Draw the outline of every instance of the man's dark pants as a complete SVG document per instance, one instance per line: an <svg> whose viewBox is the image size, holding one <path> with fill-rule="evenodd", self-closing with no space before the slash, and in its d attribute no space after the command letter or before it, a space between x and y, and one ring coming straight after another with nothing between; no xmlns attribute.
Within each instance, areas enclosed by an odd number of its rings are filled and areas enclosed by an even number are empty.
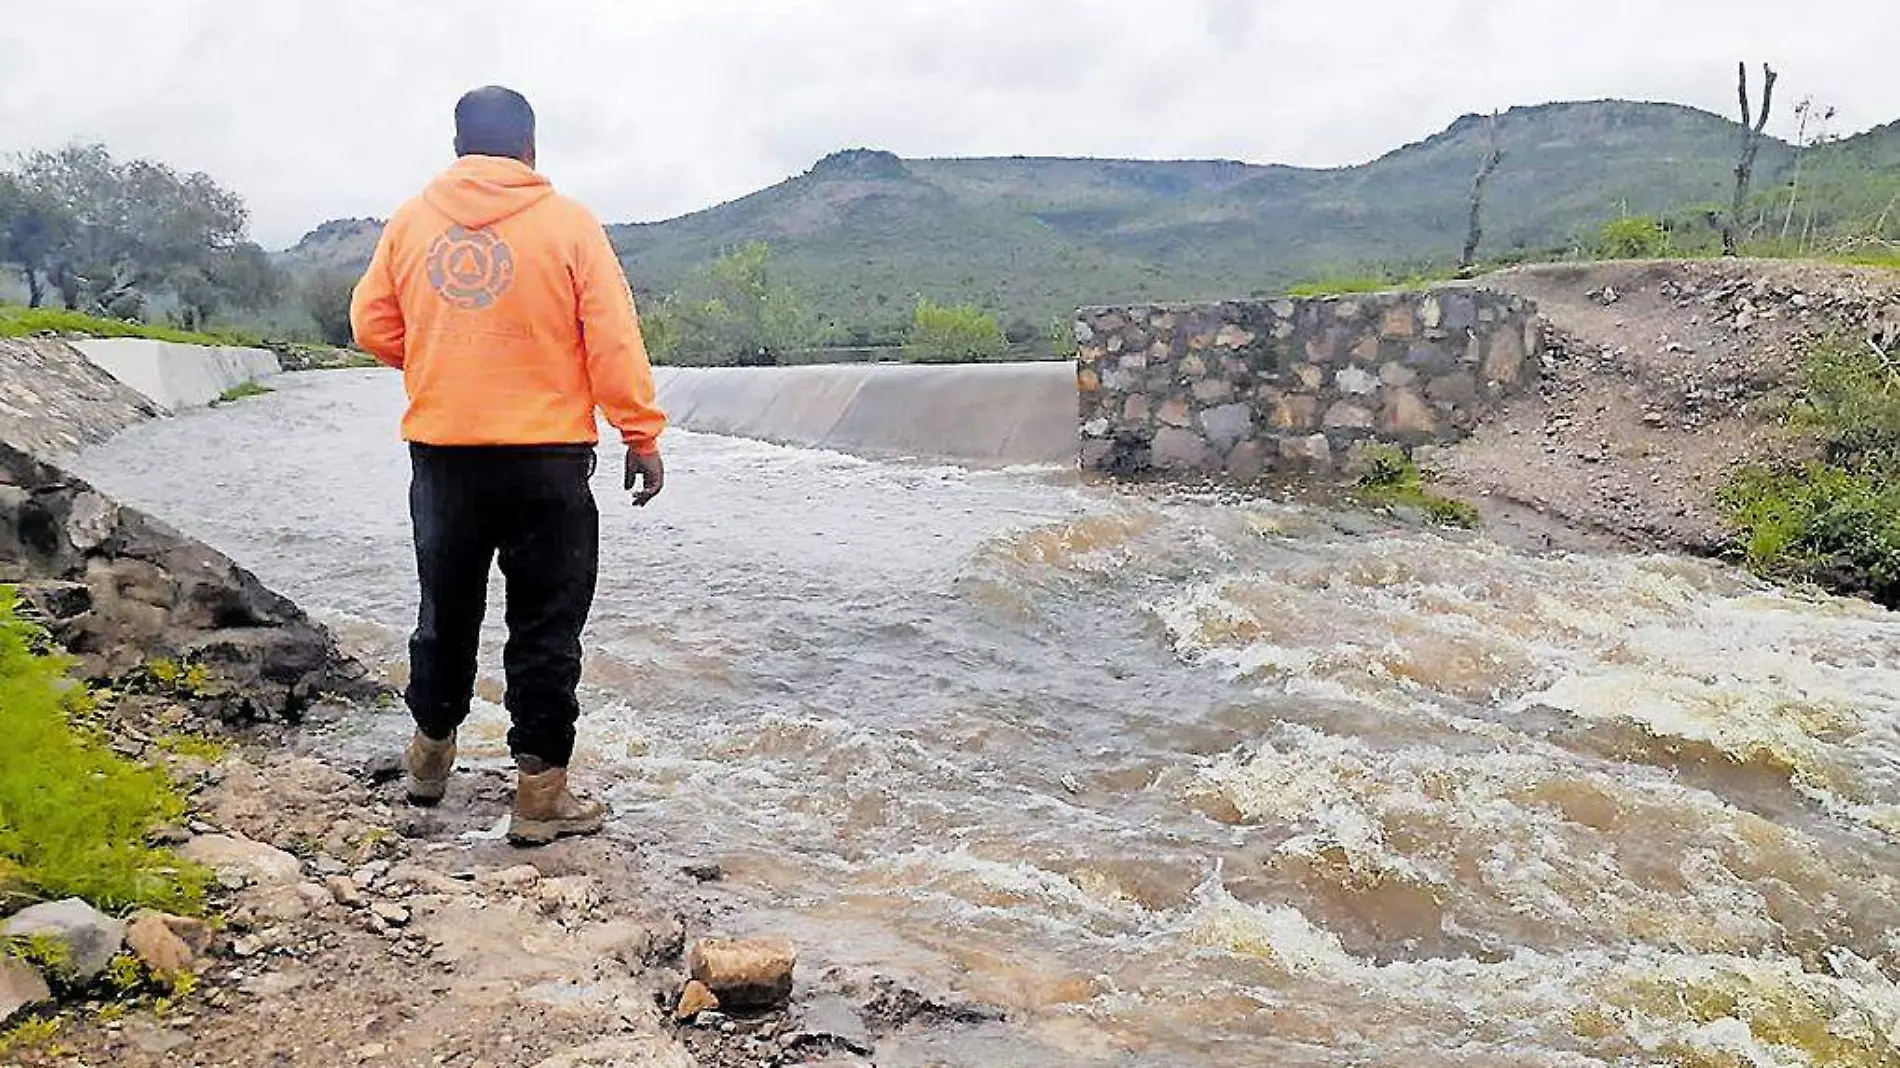
<svg viewBox="0 0 1900 1068"><path fill-rule="evenodd" d="M491 562L497 559L506 584L506 705L513 723L508 739L512 752L564 768L571 759L579 710L576 691L581 675L581 635L591 607L598 573L598 514L589 483L596 459L590 446L452 447L412 445L411 507L421 591L418 625L411 642L411 674L406 697L421 733L437 740L447 739L468 716L476 678L478 646Z"/></svg>

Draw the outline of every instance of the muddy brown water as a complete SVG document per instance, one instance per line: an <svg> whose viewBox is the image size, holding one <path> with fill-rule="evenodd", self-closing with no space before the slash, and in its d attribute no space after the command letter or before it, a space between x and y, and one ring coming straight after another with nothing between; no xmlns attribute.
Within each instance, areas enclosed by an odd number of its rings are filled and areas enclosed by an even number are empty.
<svg viewBox="0 0 1900 1068"><path fill-rule="evenodd" d="M1658 557L1523 554L1478 538L1400 529L1345 512L1084 487L1057 470L971 472L682 434L671 438L668 496L636 514L602 465L603 579L591 630L582 760L616 805L615 831L656 850L727 867L740 929L793 934L814 970L835 964L916 976L1010 1011L1007 1027L939 1030L882 1048L879 1063L1158 1065L1888 1065L1900 1063L1900 670L1900 634L1891 615L1861 604L1779 592L1717 565ZM274 395L138 429L83 458L83 474L232 554L398 675L414 601L394 376L341 372L287 377ZM467 751L478 761L502 761L499 660L492 647ZM406 725L392 713L345 724L324 743L355 754L396 744Z"/></svg>

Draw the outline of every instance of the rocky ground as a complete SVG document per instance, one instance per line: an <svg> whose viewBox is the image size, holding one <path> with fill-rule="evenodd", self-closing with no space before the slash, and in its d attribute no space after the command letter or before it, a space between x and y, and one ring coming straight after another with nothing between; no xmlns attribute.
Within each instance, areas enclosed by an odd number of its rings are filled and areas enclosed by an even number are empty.
<svg viewBox="0 0 1900 1068"><path fill-rule="evenodd" d="M1837 333L1890 348L1900 336L1900 276L1891 271L1774 261L1719 260L1532 266L1489 276L1482 284L1532 299L1555 328L1540 390L1510 402L1465 442L1424 457L1448 491L1475 502L1502 526L1533 530L1553 544L1589 543L1593 536L1662 549L1719 552L1726 535L1713 496L1734 469L1750 460L1799 454L1806 447L1778 425L1779 395L1791 381L1801 352L1815 339Z"/></svg>
<svg viewBox="0 0 1900 1068"><path fill-rule="evenodd" d="M229 757L164 757L195 789L194 817L172 835L180 852L218 872L216 936L200 960L197 990L161 1012L148 1005L124 1016L82 1004L66 1009L58 1036L0 1062L30 1068L255 1068L334 1068L341 1065L473 1068L661 1068L871 1064L879 1040L900 1030L990 1020L994 1013L922 993L886 976L799 972L791 1002L762 1010L677 1017L691 944L721 932L737 906L720 888L720 870L665 862L659 850L617 834L522 852L483 834L507 812L512 784L500 771L463 772L444 809L412 809L402 800L393 760L362 768L342 768L303 751L318 743L308 731L260 727ZM178 709L118 714L119 747L152 758L141 739L160 728L177 729Z"/></svg>

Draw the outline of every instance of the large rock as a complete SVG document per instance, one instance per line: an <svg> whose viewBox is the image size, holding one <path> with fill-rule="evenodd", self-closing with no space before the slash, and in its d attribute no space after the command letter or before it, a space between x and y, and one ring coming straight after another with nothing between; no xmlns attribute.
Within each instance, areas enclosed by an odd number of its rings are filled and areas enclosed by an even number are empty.
<svg viewBox="0 0 1900 1068"><path fill-rule="evenodd" d="M0 1025L4 1025L20 1012L52 1001L52 993L46 981L34 967L17 959L0 956Z"/></svg>
<svg viewBox="0 0 1900 1068"><path fill-rule="evenodd" d="M330 634L226 557L135 510L115 504L75 477L0 441L0 583L17 584L50 623L55 637L79 658L82 671L94 680L116 680L158 658L204 667L213 684L195 697L211 711L233 719L292 717L321 695L364 700L382 693L363 666L341 654Z"/></svg>
<svg viewBox="0 0 1900 1068"><path fill-rule="evenodd" d="M198 960L208 952L213 936L211 928L203 921L145 910L134 915L129 922L126 934L126 946L152 973L163 976L175 976L192 971Z"/></svg>
<svg viewBox="0 0 1900 1068"><path fill-rule="evenodd" d="M743 1011L774 1008L785 1003L791 995L797 958L796 946L785 940L706 940L696 941L687 954L689 976L713 993L722 1007Z"/></svg>
<svg viewBox="0 0 1900 1068"><path fill-rule="evenodd" d="M302 881L302 863L293 855L268 845L238 835L202 835L192 839L177 851L183 858L207 867L222 876L235 875L249 883L267 887L294 886Z"/></svg>
<svg viewBox="0 0 1900 1068"><path fill-rule="evenodd" d="M57 978L78 985L85 985L102 975L123 947L126 929L125 924L98 911L84 901L75 898L32 906L12 916L0 930L0 935L9 938L51 938L64 948L64 958L57 970Z"/></svg>

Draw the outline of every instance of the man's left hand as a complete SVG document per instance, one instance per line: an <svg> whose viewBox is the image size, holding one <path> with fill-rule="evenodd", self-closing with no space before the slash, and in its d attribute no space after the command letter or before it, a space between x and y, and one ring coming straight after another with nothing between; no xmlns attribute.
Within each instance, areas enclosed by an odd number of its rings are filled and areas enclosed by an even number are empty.
<svg viewBox="0 0 1900 1068"><path fill-rule="evenodd" d="M633 494L633 504L637 507L644 507L662 492L665 482L664 466L660 453L642 454L630 447L626 452L624 488Z"/></svg>

